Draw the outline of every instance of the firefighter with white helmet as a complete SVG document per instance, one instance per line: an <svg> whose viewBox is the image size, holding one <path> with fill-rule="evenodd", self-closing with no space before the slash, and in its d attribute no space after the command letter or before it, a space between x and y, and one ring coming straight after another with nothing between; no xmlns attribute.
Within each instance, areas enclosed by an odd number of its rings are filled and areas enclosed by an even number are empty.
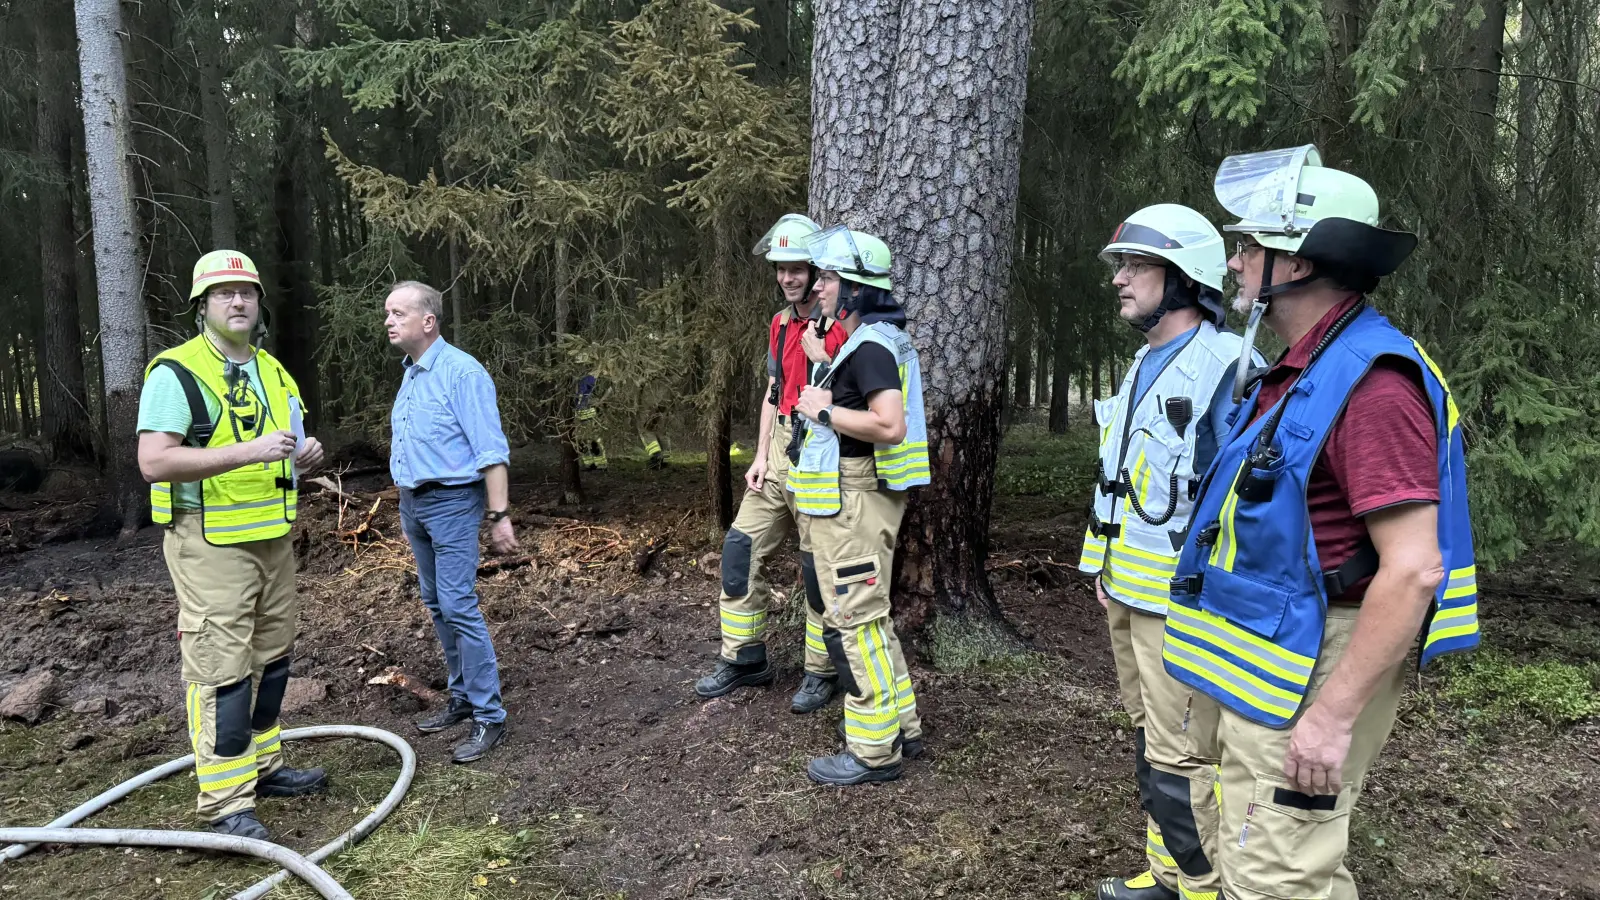
<svg viewBox="0 0 1600 900"><path fill-rule="evenodd" d="M1227 376L1244 350L1240 337L1225 330L1222 291L1227 259L1221 234L1200 213L1181 205L1160 204L1138 210L1118 226L1100 255L1111 267L1121 317L1146 337L1115 397L1095 403L1100 439L1095 491L1079 569L1094 575L1098 600L1105 606L1123 703L1134 725L1136 775L1147 820L1145 847L1150 869L1132 878L1105 878L1098 887L1099 900L1215 900L1218 877L1214 865L1217 817L1213 794L1217 704L1166 675L1161 660L1168 588L1189 523L1193 492L1228 428L1227 417L1233 408Z"/></svg>
<svg viewBox="0 0 1600 900"><path fill-rule="evenodd" d="M223 249L204 255L194 268L191 294L200 335L158 355L148 366L140 399L138 463L151 488L152 519L166 527L164 554L179 602L178 627L188 723L199 789L198 811L215 832L265 840L269 834L255 814L255 798L297 796L327 789L324 770L286 767L280 747L278 715L288 678L295 631L296 595L292 527L297 516L297 476L321 463L323 452L317 438L305 436L299 387L281 363L259 347L267 322L258 270L248 255Z"/></svg>
<svg viewBox="0 0 1600 900"><path fill-rule="evenodd" d="M1253 327L1265 323L1289 348L1269 370L1239 383L1244 402L1194 500L1193 518L1172 579L1162 656L1168 674L1221 705L1218 730L1221 835L1213 861L1220 873L1220 891L1230 900L1303 897L1355 900L1358 893L1345 863L1351 814L1368 770L1393 727L1414 648L1420 664L1478 645L1477 595L1460 414L1442 373L1422 349L1367 303L1367 295L1400 266L1418 242L1413 234L1381 228L1377 193L1358 176L1322 166L1315 146L1229 156L1215 176L1216 198L1240 220L1225 229L1241 236L1230 262Z"/></svg>
<svg viewBox="0 0 1600 900"><path fill-rule="evenodd" d="M807 776L819 784L848 785L899 778L903 761L921 755L923 734L911 678L891 617L891 581L895 546L911 488L929 483L930 467L918 353L903 329L907 317L892 293L890 248L875 236L837 226L812 236L808 244L818 273L815 290L823 309L849 336L828 370L803 391L796 407L806 421L806 437L786 482L800 515L802 542L814 553L818 611L823 621L822 641L836 668L844 699L843 752L810 761Z"/></svg>
<svg viewBox="0 0 1600 900"><path fill-rule="evenodd" d="M779 293L786 306L770 320L767 366L768 386L761 409L759 438L755 459L745 477L747 487L736 519L725 538L722 557L719 614L722 648L715 669L696 683L695 692L703 698L716 698L744 686L770 683L774 677L764 641L770 594L766 571L798 519L793 499L783 488L791 462L788 453L794 432L794 405L817 366L824 365L846 340L844 329L828 327L818 314L818 302L811 289L817 277L806 242L820 227L805 215L790 213L780 218L756 245L753 252L773 263ZM806 612L804 667L801 683L790 704L795 714L811 713L828 704L835 692L836 672L823 643L816 570L802 531L800 543L800 565Z"/></svg>

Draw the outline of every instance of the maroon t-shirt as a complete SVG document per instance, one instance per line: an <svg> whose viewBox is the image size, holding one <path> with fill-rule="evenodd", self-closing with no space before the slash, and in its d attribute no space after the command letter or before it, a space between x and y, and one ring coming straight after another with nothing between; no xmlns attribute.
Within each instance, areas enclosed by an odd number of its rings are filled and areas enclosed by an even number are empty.
<svg viewBox="0 0 1600 900"><path fill-rule="evenodd" d="M1307 487L1307 504L1321 569L1335 569L1351 557L1369 536L1363 516L1386 507L1412 502L1439 502L1438 441L1433 412L1417 367L1408 360L1390 356L1380 358L1355 387L1340 419L1335 423L1314 466ZM1307 365L1311 351L1339 317L1361 299L1355 295L1328 312L1263 378L1256 409L1257 418L1269 410L1288 390ZM1359 603L1364 597L1370 577L1348 589L1339 602Z"/></svg>

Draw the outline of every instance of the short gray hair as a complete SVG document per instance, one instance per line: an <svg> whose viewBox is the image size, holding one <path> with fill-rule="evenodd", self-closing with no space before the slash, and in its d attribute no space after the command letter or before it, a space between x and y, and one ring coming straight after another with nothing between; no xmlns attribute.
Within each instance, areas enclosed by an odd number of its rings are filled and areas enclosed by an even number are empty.
<svg viewBox="0 0 1600 900"><path fill-rule="evenodd" d="M424 313L433 315L437 320L442 321L443 315L443 299L440 291L422 282L411 280L396 282L390 289L390 294L402 290L410 290L418 305Z"/></svg>

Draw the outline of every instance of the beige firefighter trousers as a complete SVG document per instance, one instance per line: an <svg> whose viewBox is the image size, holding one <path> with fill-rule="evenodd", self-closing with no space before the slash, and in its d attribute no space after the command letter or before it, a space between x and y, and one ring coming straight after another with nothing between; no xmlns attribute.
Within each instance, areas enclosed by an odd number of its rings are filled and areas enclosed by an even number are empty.
<svg viewBox="0 0 1600 900"><path fill-rule="evenodd" d="M841 510L835 516L799 516L802 545L812 551L823 604L823 641L839 673L839 685L845 692L844 719L847 750L867 766L878 768L900 763L902 739L921 739L922 729L910 676L892 621L890 585L898 531L907 505L907 493L878 488L872 459L841 459Z"/></svg>
<svg viewBox="0 0 1600 900"><path fill-rule="evenodd" d="M1356 900L1358 893L1344 861L1349 841L1350 814L1360 795L1366 775L1393 728L1404 687L1407 662L1401 662L1384 675L1376 692L1354 723L1348 755L1342 768L1342 787L1338 795L1313 796L1300 793L1285 777L1283 765L1293 730L1265 728L1224 708L1218 731L1222 762L1221 836L1219 843L1223 893L1231 900ZM1359 611L1359 606L1330 605L1322 644L1303 710L1312 704L1347 648Z"/></svg>
<svg viewBox="0 0 1600 900"><path fill-rule="evenodd" d="M178 624L189 736L196 758L199 816L211 822L255 806L256 779L281 767L278 714L289 673L289 656L295 633L297 599L292 536L219 547L204 540L199 514L177 511L164 537L163 552L179 603Z"/></svg>
<svg viewBox="0 0 1600 900"><path fill-rule="evenodd" d="M1215 791L1219 705L1205 695L1180 683L1166 673L1162 658L1166 620L1161 616L1140 612L1112 599L1108 605L1109 630L1122 701L1135 729L1144 761L1137 760L1141 793L1147 811L1146 853L1154 880L1188 900L1215 900L1221 878L1216 866L1218 819ZM1170 848L1156 814L1175 820Z"/></svg>
<svg viewBox="0 0 1600 900"><path fill-rule="evenodd" d="M738 663L756 663L766 660L765 631L771 592L765 573L768 562L779 552L797 520L805 518L797 513L793 497L784 488L790 463L785 451L791 436L787 417L774 416L766 474L760 491L745 490L735 521L724 540L722 563L722 587L719 609L723 659ZM816 572L802 529L800 536L800 557L806 626L804 671L831 678L836 674L822 639L822 615L818 608Z"/></svg>

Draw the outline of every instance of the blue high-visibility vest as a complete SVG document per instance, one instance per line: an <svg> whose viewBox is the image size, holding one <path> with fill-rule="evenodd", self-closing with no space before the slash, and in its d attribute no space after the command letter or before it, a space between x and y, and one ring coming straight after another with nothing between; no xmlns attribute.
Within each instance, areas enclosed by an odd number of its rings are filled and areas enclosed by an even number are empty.
<svg viewBox="0 0 1600 900"><path fill-rule="evenodd" d="M1372 308L1364 308L1299 377L1279 404L1284 405L1270 455L1257 454L1260 433L1279 407L1255 417L1257 390L1241 407L1232 430L1205 478L1173 582L1163 656L1167 672L1246 718L1270 727L1287 727L1302 708L1321 647L1329 599L1329 578L1319 560L1305 500L1313 465L1357 384L1381 356L1395 356L1414 362L1421 371L1437 427L1439 488L1438 540L1448 576L1438 590L1423 630L1421 665L1444 653L1470 649L1479 643L1476 581L1459 413L1443 376L1424 351Z"/></svg>

